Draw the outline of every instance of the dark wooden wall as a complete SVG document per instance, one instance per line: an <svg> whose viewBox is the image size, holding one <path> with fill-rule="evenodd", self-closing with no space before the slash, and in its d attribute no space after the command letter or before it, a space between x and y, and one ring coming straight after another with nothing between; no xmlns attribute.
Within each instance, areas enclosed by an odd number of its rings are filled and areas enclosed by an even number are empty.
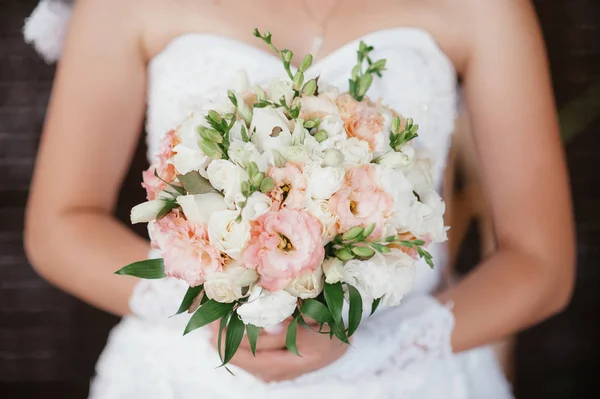
<svg viewBox="0 0 600 399"><path fill-rule="evenodd" d="M35 0L0 0L0 398L33 398L43 394L67 399L84 397L95 360L102 347L109 329L117 320L57 290L36 276L27 262L22 249L23 213L36 150L53 77L54 69L44 64L33 51L23 43L20 31L24 19L34 7ZM578 237L578 274L576 291L572 304L565 313L521 334L518 341L516 387L519 398L542 398L555 399L600 397L600 385L595 379L600 369L600 270L597 266L600 250L600 121L596 119L566 145L574 195ZM548 44L557 102L562 109L597 83L600 71L600 3L595 0L537 0L536 5ZM125 220L131 206L144 198L139 183L140 172L146 167L141 143L123 190L117 215ZM465 245L462 262L472 265L477 259L475 231ZM589 112L591 108L600 109L600 99L593 98L582 106Z"/></svg>

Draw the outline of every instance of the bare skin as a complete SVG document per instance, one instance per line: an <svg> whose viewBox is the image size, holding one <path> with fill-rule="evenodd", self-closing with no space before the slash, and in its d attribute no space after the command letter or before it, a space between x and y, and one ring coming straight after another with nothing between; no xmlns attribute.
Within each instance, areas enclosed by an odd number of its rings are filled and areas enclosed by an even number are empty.
<svg viewBox="0 0 600 399"><path fill-rule="evenodd" d="M543 44L532 7L527 0L437 0L371 1L343 0L328 23L325 45L316 59L323 58L343 44L372 31L401 26L417 26L430 32L452 61L463 82L488 194L492 205L498 250L457 285L436 295L442 302L453 301L456 326L451 341L456 352L496 341L562 310L570 299L574 277L574 235L566 169L559 136ZM120 266L146 257L149 245L112 217L119 188L127 170L143 119L146 84L145 65L177 36L189 32L214 33L268 50L249 34L254 27L272 32L279 47L288 47L297 54L307 53L318 30L297 2L266 1L240 2L236 1L152 0L78 0L66 48L57 75L36 167L26 221L26 246L29 257L39 273L57 286L102 309L122 316L129 312L127 303L136 280L112 275ZM304 356L300 359L283 350L284 338L282 334L261 335L258 359L252 357L246 341L232 362L266 381L290 379L332 363L344 353L344 345L300 328L297 343ZM306 1L312 10L327 9L335 2L330 0ZM326 11L313 13L321 18Z"/></svg>

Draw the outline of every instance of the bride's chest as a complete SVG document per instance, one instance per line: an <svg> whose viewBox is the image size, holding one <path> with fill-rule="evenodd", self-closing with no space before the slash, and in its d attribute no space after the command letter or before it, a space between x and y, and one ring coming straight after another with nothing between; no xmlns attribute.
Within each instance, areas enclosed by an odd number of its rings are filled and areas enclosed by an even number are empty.
<svg viewBox="0 0 600 399"><path fill-rule="evenodd" d="M237 71L245 70L252 84L263 84L274 78L283 77L285 72L281 63L275 56L253 47L224 37L200 34L187 34L176 39L151 61L148 67L148 106L147 123L149 154L156 154L159 139L167 131L175 127L190 113L210 106L210 102L224 98L228 89L234 87ZM405 116L413 118L421 127L421 143L434 153L436 158L445 158L450 136L453 129L456 104L456 74L451 62L443 53L429 34L419 29L405 28L375 32L360 38L376 48L372 54L374 59L386 58L388 67L381 78L376 78L368 94L373 99L379 98ZM315 63L308 72L309 77L320 76L320 81L336 86L342 91L347 90L351 70L356 61L357 40L343 46L325 58Z"/></svg>

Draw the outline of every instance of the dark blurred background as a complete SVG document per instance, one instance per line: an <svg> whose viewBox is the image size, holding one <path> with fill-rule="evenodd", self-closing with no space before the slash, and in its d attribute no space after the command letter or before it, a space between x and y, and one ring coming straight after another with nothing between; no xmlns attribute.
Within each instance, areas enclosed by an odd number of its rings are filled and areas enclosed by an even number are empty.
<svg viewBox="0 0 600 399"><path fill-rule="evenodd" d="M94 363L102 348L109 330L118 320L59 291L38 277L27 262L22 245L23 215L38 143L55 68L45 64L23 40L20 31L24 21L36 4L35 0L0 0L0 398L33 398L41 395L64 398L85 398ZM566 312L519 335L514 352L514 384L518 398L600 398L600 299L600 223L600 90L600 0L539 0L535 3L547 43L554 86L569 163L578 235L578 271L575 295ZM144 144L141 142L122 191L117 215L127 221L129 209L145 197L139 183L141 171L146 168ZM471 223L460 249L457 260L459 270L466 270L481 257L479 229L477 223Z"/></svg>

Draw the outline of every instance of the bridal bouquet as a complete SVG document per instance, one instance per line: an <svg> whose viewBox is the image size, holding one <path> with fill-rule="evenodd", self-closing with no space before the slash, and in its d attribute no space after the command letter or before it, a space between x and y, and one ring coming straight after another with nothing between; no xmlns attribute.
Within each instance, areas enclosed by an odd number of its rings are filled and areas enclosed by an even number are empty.
<svg viewBox="0 0 600 399"><path fill-rule="evenodd" d="M419 126L378 102L365 96L375 76L381 77L386 60L371 61L370 52L374 49L360 42L357 65L352 69L348 92L340 94L336 89L304 76L312 62L312 55L305 56L296 72L291 71L293 52L273 46L270 33L253 32L280 56L288 78L270 82L266 87L242 85L223 96L224 102L199 115L193 115L164 137L157 162L143 175L148 201L132 208L132 223L148 222L152 243L164 256L127 265L116 273L151 279L169 277L184 280L189 286L177 313L192 313L184 334L220 319L219 352L224 365L231 360L246 333L254 352L260 329L288 321L286 347L296 354L296 332L299 325L310 328L306 320L318 322L318 331L347 342L359 326L365 305L374 313L379 304L395 306L412 287L417 259L422 258L433 268L432 257L425 248L429 243L445 241L447 232L443 222L444 204L433 187L428 160L418 155L412 144ZM221 351L221 334L225 330L225 346Z"/></svg>

